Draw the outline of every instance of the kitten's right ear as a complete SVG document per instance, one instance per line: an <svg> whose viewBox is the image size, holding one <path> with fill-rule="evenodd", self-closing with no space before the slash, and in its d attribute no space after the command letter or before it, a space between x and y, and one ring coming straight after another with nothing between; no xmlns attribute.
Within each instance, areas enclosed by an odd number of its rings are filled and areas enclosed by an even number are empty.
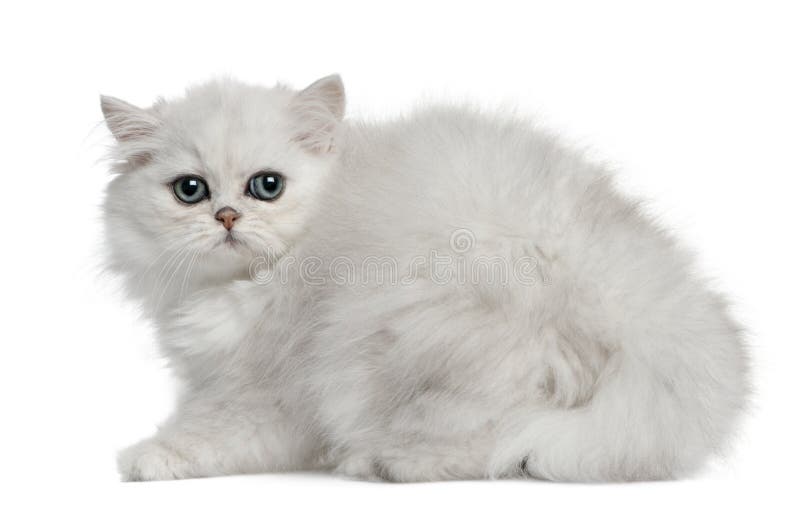
<svg viewBox="0 0 800 513"><path fill-rule="evenodd" d="M100 99L102 111L109 129L117 140L121 142L129 141L152 135L160 124L159 120L147 110L137 107L122 100L113 97L101 95Z"/></svg>

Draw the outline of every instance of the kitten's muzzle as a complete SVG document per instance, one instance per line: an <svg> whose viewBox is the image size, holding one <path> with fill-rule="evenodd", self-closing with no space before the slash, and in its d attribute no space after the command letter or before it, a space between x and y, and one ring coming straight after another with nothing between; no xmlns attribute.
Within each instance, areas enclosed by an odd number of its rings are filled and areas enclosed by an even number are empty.
<svg viewBox="0 0 800 513"><path fill-rule="evenodd" d="M229 231L231 230L236 220L241 217L240 213L234 209L228 206L226 206L218 210L215 215L215 219L223 223L224 227Z"/></svg>

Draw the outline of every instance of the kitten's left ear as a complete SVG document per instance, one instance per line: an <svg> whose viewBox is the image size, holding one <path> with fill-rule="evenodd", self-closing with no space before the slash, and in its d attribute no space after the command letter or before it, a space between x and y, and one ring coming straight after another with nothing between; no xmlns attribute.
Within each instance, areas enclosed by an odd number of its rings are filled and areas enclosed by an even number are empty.
<svg viewBox="0 0 800 513"><path fill-rule="evenodd" d="M297 132L295 139L308 149L317 153L324 153L332 151L334 144L334 136L339 123L343 118L345 110L345 93L343 83L339 75L331 75L318 80L303 90L297 93L291 104L291 109L297 123Z"/></svg>

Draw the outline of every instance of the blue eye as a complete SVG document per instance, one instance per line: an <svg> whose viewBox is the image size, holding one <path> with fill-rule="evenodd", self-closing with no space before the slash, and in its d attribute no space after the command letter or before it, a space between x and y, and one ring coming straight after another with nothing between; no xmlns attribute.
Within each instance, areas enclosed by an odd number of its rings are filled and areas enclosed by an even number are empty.
<svg viewBox="0 0 800 513"><path fill-rule="evenodd" d="M281 194L284 188L284 179L279 173L270 171L257 174L250 179L248 186L248 191L250 195L257 199L268 201L276 200Z"/></svg>
<svg viewBox="0 0 800 513"><path fill-rule="evenodd" d="M173 191L176 197L181 201L188 204L198 203L209 196L207 184L201 178L194 176L185 176L179 178L173 182Z"/></svg>

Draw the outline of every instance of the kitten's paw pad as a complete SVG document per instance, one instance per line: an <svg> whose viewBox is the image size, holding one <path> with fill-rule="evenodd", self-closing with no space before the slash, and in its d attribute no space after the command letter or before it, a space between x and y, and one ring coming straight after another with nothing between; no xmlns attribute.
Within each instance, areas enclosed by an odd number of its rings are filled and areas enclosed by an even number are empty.
<svg viewBox="0 0 800 513"><path fill-rule="evenodd" d="M119 454L117 462L119 472L123 481L141 481L172 480L190 477L189 465L185 458L174 451L155 441L146 440L124 450Z"/></svg>

